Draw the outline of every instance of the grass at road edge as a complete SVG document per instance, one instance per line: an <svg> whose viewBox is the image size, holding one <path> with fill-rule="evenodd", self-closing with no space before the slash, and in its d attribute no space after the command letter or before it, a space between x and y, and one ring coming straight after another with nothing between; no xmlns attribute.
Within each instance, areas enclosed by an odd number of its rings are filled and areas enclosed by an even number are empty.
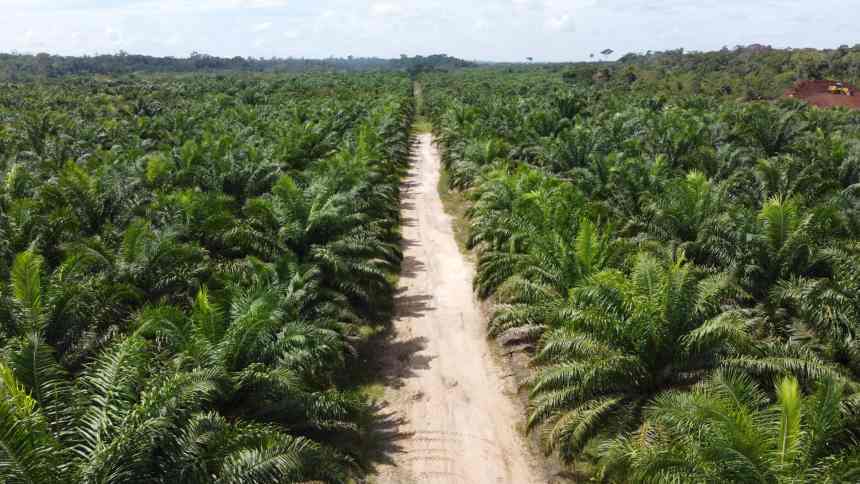
<svg viewBox="0 0 860 484"><path fill-rule="evenodd" d="M423 89L421 83L416 80L413 84L413 94L415 101L415 107L416 115L413 124L412 130L414 134L432 133L432 123L424 116L424 104Z"/></svg>
<svg viewBox="0 0 860 484"><path fill-rule="evenodd" d="M470 226L468 218L466 214L469 204L467 199L463 193L450 188L449 183L449 175L444 166L441 171L437 189L444 207L445 212L452 217L452 226L454 233L455 239L461 252L468 257L472 259L473 255L466 247L466 242L468 238Z"/></svg>
<svg viewBox="0 0 860 484"><path fill-rule="evenodd" d="M416 134L423 134L432 132L432 124L422 116L420 115L416 117L412 130Z"/></svg>

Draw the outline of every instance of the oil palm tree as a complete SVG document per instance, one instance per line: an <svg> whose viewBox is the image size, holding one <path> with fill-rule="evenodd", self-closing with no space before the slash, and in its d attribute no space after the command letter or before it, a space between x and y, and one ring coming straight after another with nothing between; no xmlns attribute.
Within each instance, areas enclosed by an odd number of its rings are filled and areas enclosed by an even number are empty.
<svg viewBox="0 0 860 484"><path fill-rule="evenodd" d="M792 320L791 309L780 296L779 286L786 281L799 277L824 277L829 269L824 253L823 241L829 240L841 232L842 220L838 212L831 206L806 208L796 199L775 196L768 199L754 217L747 210L730 210L717 218L717 222L708 233L708 251L720 267L725 267L736 274L741 285L754 303L752 314L758 322L758 332L763 337L777 336L788 337Z"/></svg>
<svg viewBox="0 0 860 484"><path fill-rule="evenodd" d="M652 156L664 156L669 166L675 168L703 170L707 164L707 160L714 157L711 138L712 134L707 127L711 121L705 116L691 109L681 109L676 106L671 106L662 111L648 116L645 120L648 126L642 136L647 152Z"/></svg>
<svg viewBox="0 0 860 484"><path fill-rule="evenodd" d="M541 165L546 167L554 173L564 176L568 175L573 169L587 167L592 161L592 156L602 151L604 140L599 130L585 125L578 125L565 129L545 144L549 146L541 145L542 150L541 157Z"/></svg>
<svg viewBox="0 0 860 484"><path fill-rule="evenodd" d="M176 364L190 371L202 369L219 371L230 385L222 394L219 406L228 414L258 421L278 422L293 431L311 434L337 430L339 438L344 438L344 433L357 430L356 421L365 409L361 402L335 389L335 375L344 368L347 359L354 351L341 331L337 321L292 319L300 315L289 290L273 281L265 285L231 289L226 310L203 289L197 294L190 316L171 306L149 307L140 314L137 334L153 337L175 355Z"/></svg>
<svg viewBox="0 0 860 484"><path fill-rule="evenodd" d="M249 219L248 224L237 229L233 235L239 243L244 243L259 250L264 258L272 259L290 253L299 264L318 268L324 287L341 293L366 314L373 314L373 304L382 301L392 288L385 276L393 271L400 257L399 249L394 242L387 240L387 232L371 214L354 210L362 194L349 191L337 191L328 183L321 181L302 189L290 177L281 177L270 195L250 200L244 209Z"/></svg>
<svg viewBox="0 0 860 484"><path fill-rule="evenodd" d="M0 364L0 442L0 467L6 482L74 482L97 483L122 482L274 482L310 480L336 480L343 469L337 467L338 458L307 439L291 436L274 426L228 421L204 410L221 390L220 375L212 371L173 372L168 370L147 379L147 349L143 339L132 337L118 342L96 358L75 382L68 381L45 345L25 346L19 356L35 352L35 374L39 379L30 379L32 386L26 385L15 375L28 370Z"/></svg>
<svg viewBox="0 0 860 484"><path fill-rule="evenodd" d="M860 451L857 445L860 417L857 395L848 394L844 386L827 380L820 382L814 392L804 396L798 381L792 377L783 377L775 383L775 402L748 376L731 372L720 372L690 392L674 391L658 396L646 411L647 421L635 434L615 440L603 448L606 480L614 482L728 482L771 483L854 482L860 479Z"/></svg>
<svg viewBox="0 0 860 484"><path fill-rule="evenodd" d="M858 248L855 243L823 249L822 255L827 262L831 270L829 277L797 277L781 282L776 291L780 299L786 301L796 309L798 315L793 322L792 332L793 338L817 349L832 360L844 365L853 371L855 376L860 375L860 347L857 342L860 337L860 304L857 297L860 292L860 273L857 269L857 254Z"/></svg>
<svg viewBox="0 0 860 484"><path fill-rule="evenodd" d="M541 428L546 451L557 451L566 460L572 460L595 436L627 431L641 423L642 409L655 396L670 389L685 388L701 380L720 364L719 354L706 347L685 345L685 337L706 321L717 316L721 299L730 289L730 281L724 275L706 276L682 256L663 262L650 255L639 254L629 276L617 270L611 269L594 274L582 285L571 291L571 305L561 326L544 334L534 361L536 371L529 381L531 399L528 422L529 430Z"/></svg>
<svg viewBox="0 0 860 484"><path fill-rule="evenodd" d="M750 103L739 110L727 112L734 130L730 136L744 141L748 146L754 146L759 149L767 156L773 156L784 153L789 149L800 133L807 129L807 125L802 118L803 104L798 104L787 109L765 103Z"/></svg>
<svg viewBox="0 0 860 484"><path fill-rule="evenodd" d="M239 420L231 423L209 410L221 402L250 401L230 407L244 409L244 415L270 422L293 420L293 428L352 429L349 423L339 424L336 416L346 414L352 401L335 393L308 391L302 382L336 368L329 363L343 353L343 340L334 331L298 323L290 325L281 321L280 303L276 289L238 294L232 304L233 324L225 325L218 307L210 303L205 291L199 294L189 325L181 326L182 311L165 307L143 312L143 325L135 335L109 342L75 379L56 359L54 348L42 336L50 326L52 306L41 282L42 260L32 249L17 256L10 281L17 336L6 344L6 363L0 363L4 407L0 408L0 437L4 441L0 467L11 482L172 482L167 476L185 475L189 482L207 482L214 476L243 476L273 483L308 475L333 479L351 463L312 441L286 432L286 427L242 424ZM162 367L148 356L153 349L164 348L165 342L175 343L176 364ZM174 445L178 438L193 431L201 454L192 459L182 454L188 449ZM185 463L185 468L158 464L165 455ZM157 333L163 341L148 343L142 336ZM217 437L225 447L209 447L207 441ZM264 371L266 365L280 361L280 369ZM199 422L209 422L204 428L192 427Z"/></svg>
<svg viewBox="0 0 860 484"><path fill-rule="evenodd" d="M87 238L62 246L65 257L57 268L43 283L44 301L51 301L52 315L44 336L61 351L65 364L77 364L99 348L105 340L102 336L116 330L126 331L125 323L134 310L149 301L178 302L188 300L210 273L208 253L196 244L181 242L171 229L157 230L144 220L139 219L132 222L121 235L119 241L106 240L99 236Z"/></svg>
<svg viewBox="0 0 860 484"><path fill-rule="evenodd" d="M139 294L124 290L123 286L107 284L99 278L83 277L75 273L73 262L69 261L52 273L47 273L45 259L33 247L16 255L11 268L8 286L8 298L2 308L7 312L6 331L9 335L38 333L59 352L66 364L74 365L74 361L98 346L97 338L87 341L87 335L110 333L109 327L117 325L117 320L126 316L130 308L128 302L134 300Z"/></svg>
<svg viewBox="0 0 860 484"><path fill-rule="evenodd" d="M116 284L126 286L127 290L147 295L152 301L164 296L182 297L192 295L207 273L208 254L198 244L179 241L177 233L170 228L157 229L144 219L136 219L131 222L122 234L119 242L114 248L101 237L85 239L65 246L67 255L63 268L68 273L75 271L80 274L99 274Z"/></svg>
<svg viewBox="0 0 860 484"><path fill-rule="evenodd" d="M480 185L471 193L475 203L468 211L471 223L470 235L466 245L470 248L493 252L506 251L522 252L526 250L529 236L539 234L546 230L575 227L583 200L573 187L538 170L524 167L511 170L505 166L484 173ZM490 294L496 285L483 286L479 269L477 286L484 295Z"/></svg>
<svg viewBox="0 0 860 484"><path fill-rule="evenodd" d="M521 254L501 251L481 254L481 271L488 272L502 270L510 274L496 289L497 300L503 303L494 313L490 322L490 334L504 338L519 333L526 333L532 337L538 337L546 330L556 327L565 321L571 304L568 294L592 275L619 263L624 253L624 244L618 239L613 239L610 230L601 228L587 219L581 219L574 233L566 227L556 227L554 231L536 234L530 241L526 252Z"/></svg>
<svg viewBox="0 0 860 484"><path fill-rule="evenodd" d="M702 264L713 263L708 254L708 240L721 212L724 208L727 200L721 188L715 185L700 172L692 171L685 178L671 181L665 192L649 203L647 209L650 219L647 229L659 241L670 241L687 254L696 262Z"/></svg>

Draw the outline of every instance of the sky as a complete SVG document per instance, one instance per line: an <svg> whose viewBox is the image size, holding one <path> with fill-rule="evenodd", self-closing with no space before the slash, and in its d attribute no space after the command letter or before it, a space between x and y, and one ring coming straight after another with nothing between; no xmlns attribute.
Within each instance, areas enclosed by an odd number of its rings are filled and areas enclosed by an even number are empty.
<svg viewBox="0 0 860 484"><path fill-rule="evenodd" d="M674 49L711 50L755 43L770 44L776 47L831 47L860 44L860 9L851 6L856 0L353 0L0 0L0 52L48 53L68 55L126 52L138 54L185 57L194 52L227 57L294 57L365 56L390 57L444 53L469 60L521 61L530 56L536 61L579 61L610 47L616 56L626 53Z"/></svg>

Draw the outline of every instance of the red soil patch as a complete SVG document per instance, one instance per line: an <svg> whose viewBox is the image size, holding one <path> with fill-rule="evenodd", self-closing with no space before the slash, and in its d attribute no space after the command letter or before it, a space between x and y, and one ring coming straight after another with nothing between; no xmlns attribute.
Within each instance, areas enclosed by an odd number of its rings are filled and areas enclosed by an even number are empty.
<svg viewBox="0 0 860 484"><path fill-rule="evenodd" d="M812 105L820 107L844 107L860 110L860 89L852 85L845 83L840 85L849 89L851 95L835 94L829 92L829 87L837 85L838 81L824 80L806 80L795 83L794 87L785 92L786 97L802 99Z"/></svg>

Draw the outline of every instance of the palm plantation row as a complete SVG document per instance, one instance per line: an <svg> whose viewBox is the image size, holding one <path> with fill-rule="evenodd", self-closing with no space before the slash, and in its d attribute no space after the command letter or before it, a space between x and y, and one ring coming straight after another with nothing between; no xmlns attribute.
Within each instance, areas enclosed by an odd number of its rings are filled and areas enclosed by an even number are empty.
<svg viewBox="0 0 860 484"><path fill-rule="evenodd" d="M398 269L398 184L407 159L413 106L409 80L395 75L328 76L195 77L116 81L67 79L58 83L7 85L0 91L0 231L0 299L2 358L0 362L0 480L7 482L248 482L343 481L365 473L362 448L372 416L368 402L350 385L351 371L365 343L390 312L393 276Z"/></svg>
<svg viewBox="0 0 860 484"><path fill-rule="evenodd" d="M422 81L451 185L464 191L471 201L469 246L479 255L475 290L496 303L489 331L502 342L531 348L533 370L526 386L529 392L528 429L541 439L545 449L592 477L611 482L857 482L860 478L860 247L860 113L811 109L796 102L752 103L570 85L550 71L507 72L488 70L450 75L425 75Z"/></svg>

